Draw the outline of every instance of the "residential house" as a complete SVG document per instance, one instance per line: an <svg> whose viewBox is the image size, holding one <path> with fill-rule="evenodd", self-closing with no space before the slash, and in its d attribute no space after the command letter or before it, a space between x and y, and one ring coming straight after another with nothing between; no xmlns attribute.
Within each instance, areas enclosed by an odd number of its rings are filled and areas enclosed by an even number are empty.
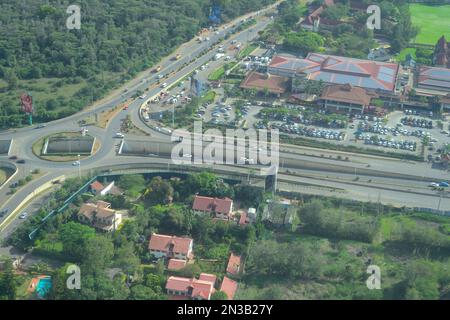
<svg viewBox="0 0 450 320"><path fill-rule="evenodd" d="M93 194L96 195L104 196L108 194L119 195L123 194L123 193L119 188L115 186L115 182L113 181L105 186L97 180L90 184L90 189Z"/></svg>
<svg viewBox="0 0 450 320"><path fill-rule="evenodd" d="M150 239L148 248L149 246L150 253L154 255L157 258L166 258L170 259L172 258L182 260L187 260L193 257L192 250L193 252L193 239L189 238L180 237L164 235L153 233Z"/></svg>
<svg viewBox="0 0 450 320"><path fill-rule="evenodd" d="M168 270L176 271L177 270L183 269L186 265L187 261L186 260L178 259L169 259L167 267Z"/></svg>
<svg viewBox="0 0 450 320"><path fill-rule="evenodd" d="M216 218L223 219L231 219L233 214L233 200L228 198L222 198L224 199L200 196L196 195L193 204L192 209L195 213L200 214L213 214Z"/></svg>
<svg viewBox="0 0 450 320"><path fill-rule="evenodd" d="M204 300L210 300L211 296L215 291L214 287L216 280L216 276L210 274L200 273L199 279L193 278L176 277L174 276L169 277L166 284L166 289L168 294L173 296L187 299Z"/></svg>
<svg viewBox="0 0 450 320"><path fill-rule="evenodd" d="M238 288L238 283L235 281L225 276L224 277L220 288L220 292L221 291L225 292L228 298L228 300L233 300L236 292Z"/></svg>
<svg viewBox="0 0 450 320"><path fill-rule="evenodd" d="M82 205L78 212L78 219L82 222L87 223L91 225L97 229L108 232L116 230L122 221L122 214L117 212L116 210L111 209L111 204L107 202L98 200L96 203L86 203Z"/></svg>
<svg viewBox="0 0 450 320"><path fill-rule="evenodd" d="M229 274L235 276L239 275L239 274L241 270L241 256L235 255L232 252L229 258L226 270L227 274Z"/></svg>

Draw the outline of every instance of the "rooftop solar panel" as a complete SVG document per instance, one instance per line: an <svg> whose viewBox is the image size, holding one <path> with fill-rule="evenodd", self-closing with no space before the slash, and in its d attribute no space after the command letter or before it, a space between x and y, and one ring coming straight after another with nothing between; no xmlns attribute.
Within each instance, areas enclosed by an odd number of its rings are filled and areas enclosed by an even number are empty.
<svg viewBox="0 0 450 320"><path fill-rule="evenodd" d="M394 81L394 77L391 75L386 74L382 73L381 72L378 76L378 79L385 82L392 83Z"/></svg>
<svg viewBox="0 0 450 320"><path fill-rule="evenodd" d="M442 81L430 79L428 79L421 82L419 83L422 85L430 85L439 87L448 88L450 89L450 81Z"/></svg>
<svg viewBox="0 0 450 320"><path fill-rule="evenodd" d="M395 71L393 69L383 66L381 66L379 72L382 73L387 74L393 76Z"/></svg>

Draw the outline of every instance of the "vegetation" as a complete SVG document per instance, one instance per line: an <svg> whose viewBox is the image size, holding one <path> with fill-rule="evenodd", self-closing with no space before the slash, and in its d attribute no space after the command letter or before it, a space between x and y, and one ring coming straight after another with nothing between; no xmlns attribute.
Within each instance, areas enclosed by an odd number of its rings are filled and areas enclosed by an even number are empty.
<svg viewBox="0 0 450 320"><path fill-rule="evenodd" d="M106 95L110 90L130 79L139 72L149 68L183 42L193 38L201 28L209 24L208 18L211 1L207 0L172 1L148 0L142 1L136 0L128 1L122 0L106 3L98 0L90 1L84 0L77 3L82 9L82 30L66 30L66 23L68 2L51 3L43 0L35 1L25 8L12 0L5 0L0 5L0 24L6 26L0 36L0 80L0 124L0 128L18 127L25 124L26 120L20 109L19 95L27 91L33 95L35 107L34 119L40 123L68 116ZM222 16L224 21L275 2L272 0L253 0L247 1L229 0L223 5Z"/></svg>
<svg viewBox="0 0 450 320"><path fill-rule="evenodd" d="M450 38L450 23L448 18L450 15L450 5L432 5L416 3L413 3L409 5L412 17L412 21L415 26L419 27L420 31L414 41L417 43L435 45L438 39L443 35L448 39Z"/></svg>

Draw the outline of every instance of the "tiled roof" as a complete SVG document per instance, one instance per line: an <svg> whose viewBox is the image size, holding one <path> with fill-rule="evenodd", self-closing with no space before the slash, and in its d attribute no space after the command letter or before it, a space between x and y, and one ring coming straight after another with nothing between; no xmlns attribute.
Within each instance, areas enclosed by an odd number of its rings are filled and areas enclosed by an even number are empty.
<svg viewBox="0 0 450 320"><path fill-rule="evenodd" d="M439 90L439 89L450 90L450 69L445 68L427 67L421 67L419 71L418 83L419 87L421 85L432 86Z"/></svg>
<svg viewBox="0 0 450 320"><path fill-rule="evenodd" d="M97 192L101 192L105 187L100 182L96 181L94 181L94 182L90 184L90 189Z"/></svg>
<svg viewBox="0 0 450 320"><path fill-rule="evenodd" d="M226 293L228 297L229 300L233 300L233 299L238 288L238 284L236 281L232 280L225 276L224 277L221 286L220 291L222 291Z"/></svg>
<svg viewBox="0 0 450 320"><path fill-rule="evenodd" d="M326 100L330 100L367 106L369 105L371 100L374 96L367 93L365 89L357 87L354 87L348 84L343 85L331 85L326 87L321 95L321 99Z"/></svg>
<svg viewBox="0 0 450 320"><path fill-rule="evenodd" d="M236 275L239 273L241 264L241 256L233 255L235 254L231 253L228 263L227 267L226 272L230 274Z"/></svg>
<svg viewBox="0 0 450 320"><path fill-rule="evenodd" d="M284 77L279 76L260 73L252 71L243 81L240 86L242 88L248 89L267 90L271 93L281 94L287 91L289 84L289 79Z"/></svg>
<svg viewBox="0 0 450 320"><path fill-rule="evenodd" d="M290 70L298 74L305 74L307 79L319 81L320 79L326 83L343 84L349 83L351 85L374 90L378 89L386 91L394 91L399 65L395 63L390 63L327 55L315 53L310 53L305 59L301 59L287 56L276 56L270 63L269 68L285 70Z"/></svg>
<svg viewBox="0 0 450 320"><path fill-rule="evenodd" d="M213 274L201 273L199 277L199 280L210 282L214 284L215 284L215 283L217 279L216 275Z"/></svg>
<svg viewBox="0 0 450 320"><path fill-rule="evenodd" d="M195 210L207 212L212 212L224 214L228 214L232 208L233 200L226 198L223 199L200 196L196 195L193 204L192 209Z"/></svg>
<svg viewBox="0 0 450 320"><path fill-rule="evenodd" d="M168 270L178 270L183 269L186 265L186 260L176 259L170 259L167 266Z"/></svg>
<svg viewBox="0 0 450 320"><path fill-rule="evenodd" d="M188 297L195 298L210 299L211 294L214 292L214 285L211 281L207 281L193 278L192 279L172 276L167 279L166 288L167 290L171 290L185 292ZM204 274L201 274L200 277L201 279ZM189 295L190 288L191 291Z"/></svg>
<svg viewBox="0 0 450 320"><path fill-rule="evenodd" d="M164 235L156 234L152 234L149 244L149 250L159 250L165 252L169 251L169 247L173 244L173 252L185 254L187 255L189 251L190 246L193 241L191 238L184 238L173 236Z"/></svg>
<svg viewBox="0 0 450 320"><path fill-rule="evenodd" d="M91 220L93 219L94 215L98 218L104 218L109 217L115 215L116 211L111 209L110 208L110 204L106 202L102 201L97 201L97 203L96 204L90 203L86 203L82 205L79 211L79 215L80 214Z"/></svg>

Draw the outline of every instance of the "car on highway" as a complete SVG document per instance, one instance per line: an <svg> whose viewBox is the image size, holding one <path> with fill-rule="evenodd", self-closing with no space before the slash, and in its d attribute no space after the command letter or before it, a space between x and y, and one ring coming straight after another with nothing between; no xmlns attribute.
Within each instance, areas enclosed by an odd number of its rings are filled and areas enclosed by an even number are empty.
<svg viewBox="0 0 450 320"><path fill-rule="evenodd" d="M23 159L19 159L21 160L17 160L16 163L20 164L24 164L27 162Z"/></svg>
<svg viewBox="0 0 450 320"><path fill-rule="evenodd" d="M144 94L142 95L140 95L139 98L141 99L145 99L146 97L146 95Z"/></svg>
<svg viewBox="0 0 450 320"><path fill-rule="evenodd" d="M427 186L435 188L438 187L439 187L439 183L432 182Z"/></svg>
<svg viewBox="0 0 450 320"><path fill-rule="evenodd" d="M117 133L116 133L115 137L118 138L124 138L124 134L123 134L119 132Z"/></svg>
<svg viewBox="0 0 450 320"><path fill-rule="evenodd" d="M16 156L12 156L8 158L11 160L16 160L19 158Z"/></svg>
<svg viewBox="0 0 450 320"><path fill-rule="evenodd" d="M161 88L163 88L167 87L167 83L163 83L161 86Z"/></svg>
<svg viewBox="0 0 450 320"><path fill-rule="evenodd" d="M450 184L447 182L444 181L439 183L439 187L446 187L444 188L450 187Z"/></svg>
<svg viewBox="0 0 450 320"><path fill-rule="evenodd" d="M28 217L28 213L27 212L23 212L19 217L21 219L26 219Z"/></svg>
<svg viewBox="0 0 450 320"><path fill-rule="evenodd" d="M125 105L123 109L124 111L128 110L128 105Z"/></svg>
<svg viewBox="0 0 450 320"><path fill-rule="evenodd" d="M80 161L76 161L72 163L72 166L79 166L80 165Z"/></svg>
<svg viewBox="0 0 450 320"><path fill-rule="evenodd" d="M40 124L36 126L36 129L45 128L46 126L46 124Z"/></svg>
<svg viewBox="0 0 450 320"><path fill-rule="evenodd" d="M4 217L7 213L9 211L5 209L3 210L1 210L0 213L0 218Z"/></svg>

